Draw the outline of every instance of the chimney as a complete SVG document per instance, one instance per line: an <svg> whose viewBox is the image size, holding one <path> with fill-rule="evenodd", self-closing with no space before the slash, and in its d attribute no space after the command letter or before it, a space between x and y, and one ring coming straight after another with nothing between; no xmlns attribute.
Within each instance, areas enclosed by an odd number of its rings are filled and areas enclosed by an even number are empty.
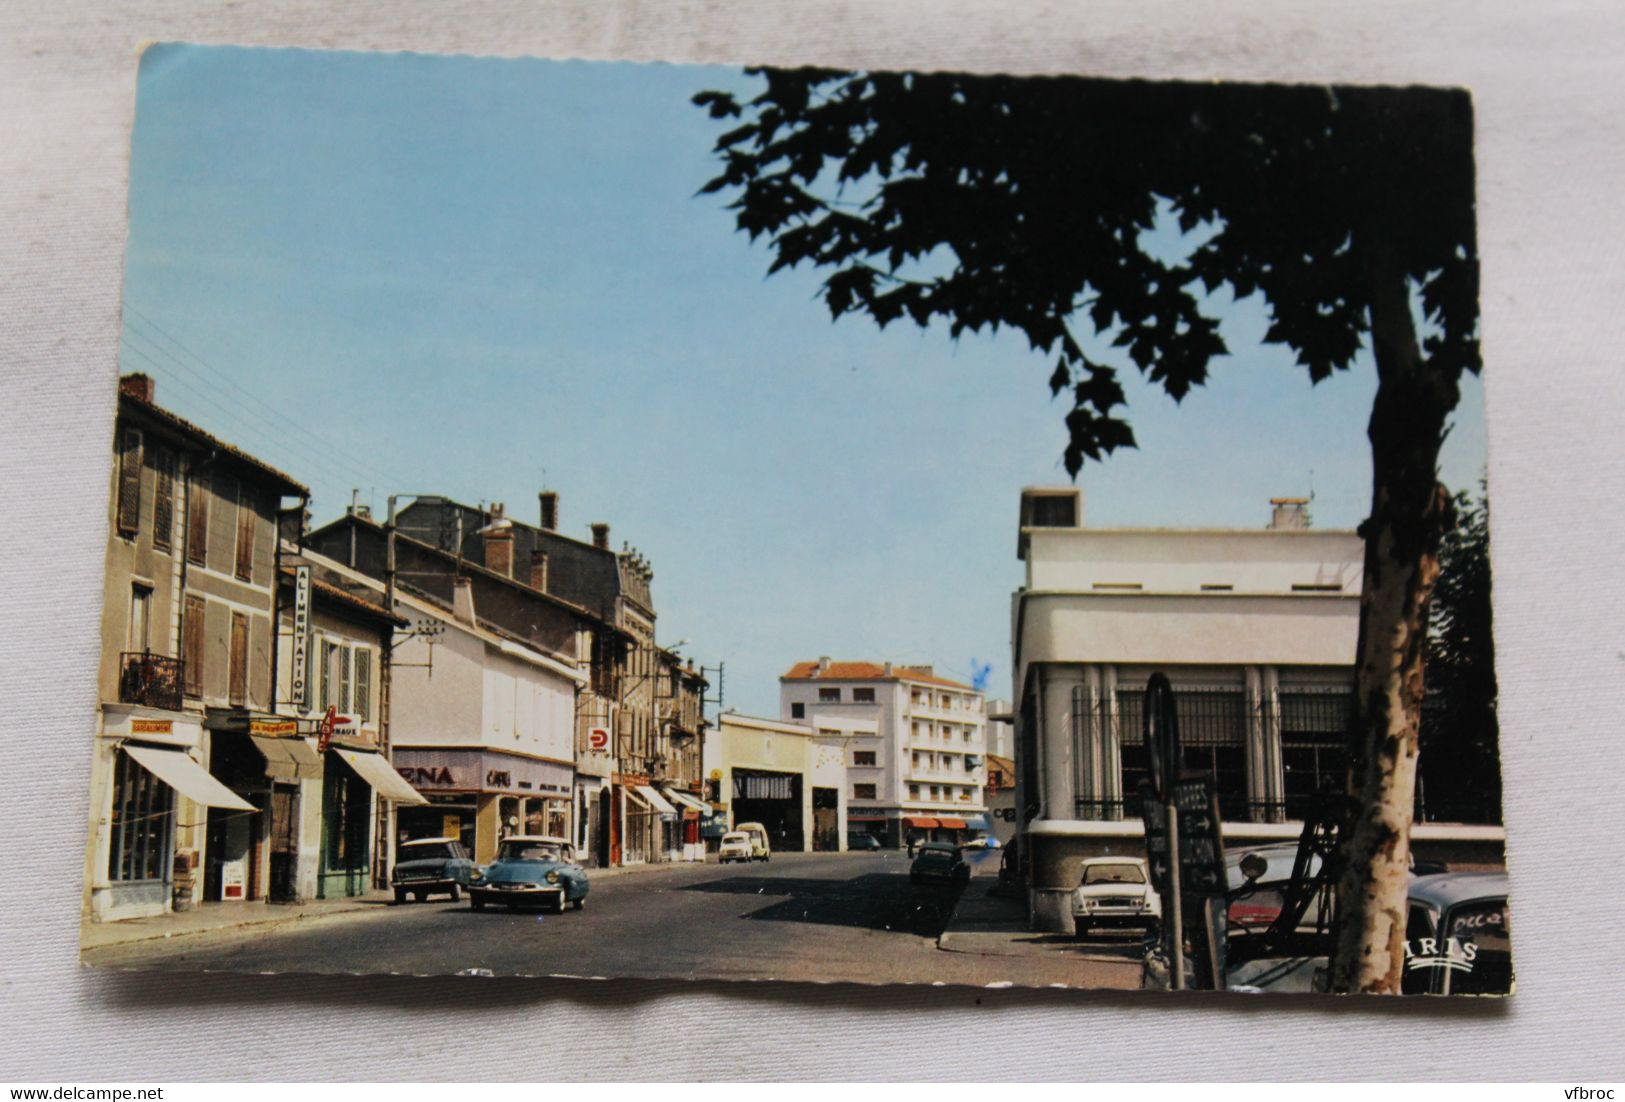
<svg viewBox="0 0 1625 1102"><path fill-rule="evenodd" d="M551 491L543 491L539 493L540 513L540 526L543 530L556 531L558 524L558 509L559 497L558 493Z"/></svg>
<svg viewBox="0 0 1625 1102"><path fill-rule="evenodd" d="M887 677L893 676L894 668L892 661L886 661L883 666L883 675Z"/></svg>
<svg viewBox="0 0 1625 1102"><path fill-rule="evenodd" d="M831 660L828 656L819 656L817 667L817 672L821 675L829 671Z"/></svg>
<svg viewBox="0 0 1625 1102"><path fill-rule="evenodd" d="M1304 530L1310 528L1310 518L1307 506L1310 501L1306 498L1272 498L1270 502L1272 506L1272 518L1268 528L1272 530Z"/></svg>
<svg viewBox="0 0 1625 1102"><path fill-rule="evenodd" d="M609 536L610 526L606 523L593 523L591 527L594 548L607 550L609 546Z"/></svg>
<svg viewBox="0 0 1625 1102"><path fill-rule="evenodd" d="M135 373L121 377L119 384L120 392L149 405L154 403L155 397L155 382L149 375L142 373Z"/></svg>
<svg viewBox="0 0 1625 1102"><path fill-rule="evenodd" d="M530 568L530 583L531 587L545 593L548 588L548 575L549 559L548 552L539 549L531 551Z"/></svg>
<svg viewBox="0 0 1625 1102"><path fill-rule="evenodd" d="M492 503L492 521L479 531L483 541L483 564L487 569L507 577L513 577L513 533L511 523L504 515L504 509L502 503Z"/></svg>
<svg viewBox="0 0 1625 1102"><path fill-rule="evenodd" d="M453 606L454 617L460 622L473 627L476 622L476 618L471 579L460 576L454 579Z"/></svg>

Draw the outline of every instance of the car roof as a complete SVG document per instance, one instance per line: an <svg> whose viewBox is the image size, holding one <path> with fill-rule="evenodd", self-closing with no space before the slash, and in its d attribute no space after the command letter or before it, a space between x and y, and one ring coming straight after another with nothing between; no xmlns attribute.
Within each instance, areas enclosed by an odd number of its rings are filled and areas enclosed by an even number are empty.
<svg viewBox="0 0 1625 1102"><path fill-rule="evenodd" d="M568 839L556 836L538 835L510 835L500 840L502 842L520 842L547 843L563 845L573 845Z"/></svg>
<svg viewBox="0 0 1625 1102"><path fill-rule="evenodd" d="M1416 877L1411 881L1408 891L1409 899L1442 908L1473 900L1492 898L1504 898L1508 893L1508 879L1505 871L1497 872L1447 872Z"/></svg>
<svg viewBox="0 0 1625 1102"><path fill-rule="evenodd" d="M1086 866L1095 864L1114 863L1134 863L1142 866L1146 865L1146 861L1142 858L1130 855L1097 855L1083 858L1081 864Z"/></svg>
<svg viewBox="0 0 1625 1102"><path fill-rule="evenodd" d="M459 839L443 836L438 837L422 838L412 839L399 843L400 846L433 843L447 843L460 841Z"/></svg>
<svg viewBox="0 0 1625 1102"><path fill-rule="evenodd" d="M920 844L920 848L925 849L952 850L960 848L957 844L943 841L927 841Z"/></svg>

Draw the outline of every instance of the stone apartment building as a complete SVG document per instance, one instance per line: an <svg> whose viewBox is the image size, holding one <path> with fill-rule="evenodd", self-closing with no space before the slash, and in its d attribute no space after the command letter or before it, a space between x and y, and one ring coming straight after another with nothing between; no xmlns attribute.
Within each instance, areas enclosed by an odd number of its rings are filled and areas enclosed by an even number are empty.
<svg viewBox="0 0 1625 1102"><path fill-rule="evenodd" d="M93 759L83 910L94 920L149 916L203 901L264 898L269 891L269 782L265 759L235 726L243 717L269 717L274 710L275 622L279 520L300 514L309 491L292 478L156 405L154 382L134 374L120 381L110 482L97 726Z"/></svg>
<svg viewBox="0 0 1625 1102"><path fill-rule="evenodd" d="M989 832L985 800L986 770L984 694L968 685L937 676L931 667L822 658L795 664L781 679L781 719L812 726L820 743L842 746L847 770L848 832L876 835L886 847L900 848L919 840L959 840Z"/></svg>

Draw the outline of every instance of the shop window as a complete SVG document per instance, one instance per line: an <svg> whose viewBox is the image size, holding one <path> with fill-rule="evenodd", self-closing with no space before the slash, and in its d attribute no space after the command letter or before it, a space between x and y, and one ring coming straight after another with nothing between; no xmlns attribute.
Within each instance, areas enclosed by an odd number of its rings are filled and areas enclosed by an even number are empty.
<svg viewBox="0 0 1625 1102"><path fill-rule="evenodd" d="M875 702L875 690L871 687L859 687L853 689L853 698L854 702L863 703L871 703Z"/></svg>
<svg viewBox="0 0 1625 1102"><path fill-rule="evenodd" d="M873 784L855 784L853 790L853 798L861 800L872 800L876 799L877 786Z"/></svg>
<svg viewBox="0 0 1625 1102"><path fill-rule="evenodd" d="M160 881L168 879L173 848L174 792L123 752L117 752L109 833L110 840L108 878L113 881Z"/></svg>
<svg viewBox="0 0 1625 1102"><path fill-rule="evenodd" d="M201 698L204 679L204 646L206 603L201 596L189 595L185 598L183 617L183 671L184 693L187 697Z"/></svg>
<svg viewBox="0 0 1625 1102"><path fill-rule="evenodd" d="M877 763L875 751L858 750L860 751L854 751L854 766L875 766Z"/></svg>
<svg viewBox="0 0 1625 1102"><path fill-rule="evenodd" d="M171 551L174 523L174 489L177 466L177 455L172 449L163 448L155 450L155 495L153 519L153 545L157 550Z"/></svg>
<svg viewBox="0 0 1625 1102"><path fill-rule="evenodd" d="M819 701L823 703L839 703L841 699L841 691L838 687L832 688L825 688L821 687L818 691Z"/></svg>
<svg viewBox="0 0 1625 1102"><path fill-rule="evenodd" d="M126 427L119 437L119 476L116 509L116 522L120 535L133 538L138 533L141 505L142 431Z"/></svg>

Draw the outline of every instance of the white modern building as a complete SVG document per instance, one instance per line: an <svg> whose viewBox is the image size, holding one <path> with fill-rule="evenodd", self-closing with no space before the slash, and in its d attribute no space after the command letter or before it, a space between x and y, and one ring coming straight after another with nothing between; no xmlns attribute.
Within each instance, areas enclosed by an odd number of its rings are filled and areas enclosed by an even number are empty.
<svg viewBox="0 0 1625 1102"><path fill-rule="evenodd" d="M781 718L811 726L822 744L841 747L846 766L849 833L870 833L894 849L920 839L959 839L988 832L985 799L986 772L985 709L983 694L968 685L936 676L931 667L857 661L837 662L826 657L796 664L781 679Z"/></svg>
<svg viewBox="0 0 1625 1102"><path fill-rule="evenodd" d="M1144 852L1138 788L1148 778L1142 719L1144 689L1152 672L1166 673L1174 687L1186 769L1211 775L1218 795L1226 845L1294 840L1315 793L1344 782L1344 731L1350 714L1364 547L1355 531L1311 529L1305 500L1274 499L1271 524L1259 529L1091 529L1084 526L1081 491L1071 487L1023 491L1018 544L1026 579L1012 600L1018 813L1035 928L1070 930L1068 899L1084 855ZM1501 828L1417 825L1412 840L1498 848Z"/></svg>
<svg viewBox="0 0 1625 1102"><path fill-rule="evenodd" d="M703 748L705 766L728 830L745 823L762 823L775 851L808 852L845 850L848 796L842 749L819 741L811 725L748 716L729 711L719 715L718 726Z"/></svg>

